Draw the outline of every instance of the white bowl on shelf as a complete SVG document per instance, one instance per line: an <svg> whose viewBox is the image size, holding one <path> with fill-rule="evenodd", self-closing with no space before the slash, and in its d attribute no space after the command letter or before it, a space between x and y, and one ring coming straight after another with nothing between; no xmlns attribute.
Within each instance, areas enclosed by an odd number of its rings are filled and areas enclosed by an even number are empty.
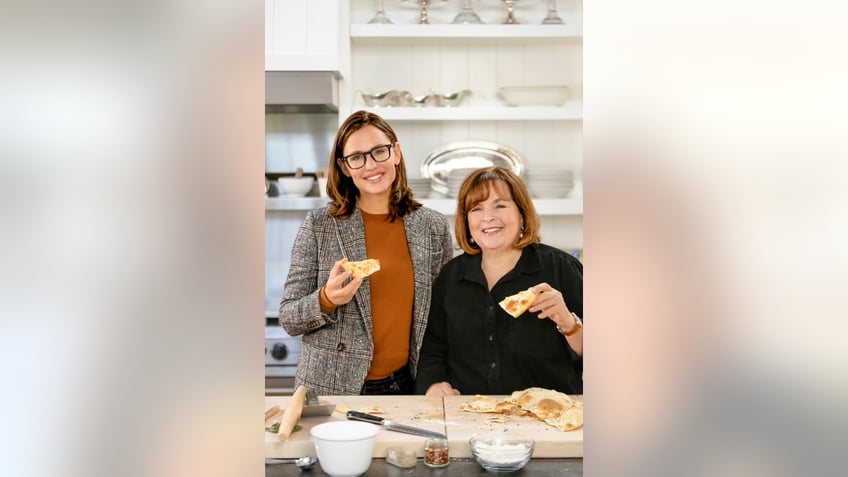
<svg viewBox="0 0 848 477"><path fill-rule="evenodd" d="M559 86L518 86L502 87L498 89L498 95L508 106L560 106L564 104L569 97L569 90L568 86L561 85Z"/></svg>
<svg viewBox="0 0 848 477"><path fill-rule="evenodd" d="M290 197L304 197L311 191L315 178L310 176L308 177L281 177L277 179L278 184L278 188L285 192L285 196Z"/></svg>

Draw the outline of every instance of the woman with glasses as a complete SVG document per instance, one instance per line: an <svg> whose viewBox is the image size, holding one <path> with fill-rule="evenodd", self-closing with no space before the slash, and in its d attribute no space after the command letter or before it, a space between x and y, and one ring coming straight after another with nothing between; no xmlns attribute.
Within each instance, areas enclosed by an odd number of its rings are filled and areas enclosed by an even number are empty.
<svg viewBox="0 0 848 477"><path fill-rule="evenodd" d="M417 392L435 396L465 394L507 394L530 387L541 387L567 393L582 394L582 356L583 350L582 313L583 268L580 262L570 254L539 242L540 220L526 187L521 179L510 170L502 167L476 169L464 181L459 190L455 227L456 239L465 252L446 264L433 287L433 301L418 368ZM499 306L500 300L531 288L539 295L525 313L514 318Z"/></svg>
<svg viewBox="0 0 848 477"><path fill-rule="evenodd" d="M428 318L432 284L441 268L454 254L448 221L442 214L424 207L414 199L408 186L401 146L391 126L377 114L359 111L348 117L337 132L331 154L327 188L330 203L326 207L308 212L293 245L291 264L280 307L280 323L291 336L303 335L295 383L323 395L377 394L413 394L420 348ZM367 258L380 260L381 269L366 278L355 278L341 267L342 260L359 261Z"/></svg>

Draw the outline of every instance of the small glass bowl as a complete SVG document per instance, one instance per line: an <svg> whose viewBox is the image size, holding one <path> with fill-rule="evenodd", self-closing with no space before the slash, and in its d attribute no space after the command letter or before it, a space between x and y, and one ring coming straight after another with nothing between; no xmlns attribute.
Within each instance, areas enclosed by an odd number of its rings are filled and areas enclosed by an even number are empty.
<svg viewBox="0 0 848 477"><path fill-rule="evenodd" d="M521 469L531 460L536 442L530 438L511 438L503 436L473 436L468 442L473 456L484 469L494 472L509 472Z"/></svg>

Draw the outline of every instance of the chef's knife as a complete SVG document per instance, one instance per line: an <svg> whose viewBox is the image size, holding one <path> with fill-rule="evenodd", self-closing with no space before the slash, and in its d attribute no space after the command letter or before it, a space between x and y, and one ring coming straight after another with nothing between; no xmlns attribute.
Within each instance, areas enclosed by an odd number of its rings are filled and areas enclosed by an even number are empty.
<svg viewBox="0 0 848 477"><path fill-rule="evenodd" d="M446 435L437 432L415 427L394 423L393 421L377 416L357 411L350 410L345 414L349 420L357 420L379 425L388 430L426 437L446 439Z"/></svg>

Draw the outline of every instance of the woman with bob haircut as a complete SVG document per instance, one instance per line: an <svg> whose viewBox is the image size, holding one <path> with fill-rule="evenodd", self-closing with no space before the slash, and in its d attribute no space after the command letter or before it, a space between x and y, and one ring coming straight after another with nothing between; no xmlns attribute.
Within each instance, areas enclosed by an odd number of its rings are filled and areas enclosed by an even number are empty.
<svg viewBox="0 0 848 477"><path fill-rule="evenodd" d="M530 387L541 387L567 393L582 394L582 285L582 264L568 253L542 243L539 236L540 221L525 184L514 172L502 167L489 167L473 171L464 181L459 190L455 228L456 239L464 252L445 265L434 284L429 319L419 362L416 392L433 396L467 394L507 394ZM515 319L498 305L502 299L530 288L539 295L532 306Z"/></svg>
<svg viewBox="0 0 848 477"><path fill-rule="evenodd" d="M454 254L448 221L442 214L424 207L414 199L408 184L401 146L391 126L377 114L359 110L348 117L337 132L331 154L327 190L330 201L329 206L308 212L293 245L291 263L279 311L280 323L289 335L303 335L294 386L303 385L321 395L384 394L412 394L421 345L429 312L432 285L440 269ZM340 266L345 259L354 262L367 258L380 260L381 269L366 278L355 278Z"/></svg>

